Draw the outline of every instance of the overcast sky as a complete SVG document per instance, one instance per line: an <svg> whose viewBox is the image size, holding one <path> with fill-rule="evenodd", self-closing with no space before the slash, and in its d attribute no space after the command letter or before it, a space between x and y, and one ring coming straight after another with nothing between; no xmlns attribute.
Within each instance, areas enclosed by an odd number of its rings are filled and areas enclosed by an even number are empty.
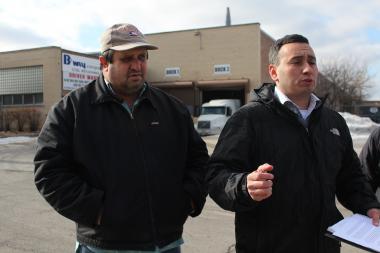
<svg viewBox="0 0 380 253"><path fill-rule="evenodd" d="M351 59L364 64L368 64L369 71L373 78L373 89L369 98L373 100L380 100L380 0L309 0L305 1L295 0L272 1L264 0L187 0L72 0L17 0L7 1L3 0L0 5L0 51L6 51L48 46L57 46L70 50L82 52L93 52L99 50L99 37L105 29L115 23L124 22L134 23L143 33L152 33L209 27L225 25L226 7L230 7L231 18L232 24L260 23L263 30L272 37L276 39L286 34L299 33L308 37L320 63L326 62L338 57Z"/></svg>

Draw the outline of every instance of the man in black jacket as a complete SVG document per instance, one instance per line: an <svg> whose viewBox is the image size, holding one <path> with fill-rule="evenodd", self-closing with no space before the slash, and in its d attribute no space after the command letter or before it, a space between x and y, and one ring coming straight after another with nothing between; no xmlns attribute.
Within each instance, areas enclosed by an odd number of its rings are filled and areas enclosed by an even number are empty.
<svg viewBox="0 0 380 253"><path fill-rule="evenodd" d="M102 37L100 62L103 71L98 79L87 85L71 92L55 105L50 111L38 139L38 147L35 159L35 184L42 195L55 210L77 224L77 243L76 252L88 252L101 253L110 251L122 253L137 252L152 252L179 253L182 242L183 225L189 215L194 217L200 214L205 202L206 191L204 183L205 167L208 160L208 154L205 144L194 129L192 119L186 107L182 102L145 82L147 66L148 51L158 48L148 43L141 32L132 24L117 24L107 29Z"/></svg>
<svg viewBox="0 0 380 253"><path fill-rule="evenodd" d="M316 84L318 72L315 55L306 38L300 35L288 35L276 41L269 53L269 73L275 84L264 84L253 93L253 101L243 107L230 118L223 130L210 160L207 178L210 196L223 208L235 212L236 249L237 253L276 253L289 252L328 253L339 252L340 246L338 242L324 236L327 227L342 219L335 203L335 196L346 207L354 212L365 214L372 218L374 224L378 225L380 212L378 203L360 169L359 160L354 150L348 128L343 118L337 113L323 106L323 102L313 94Z"/></svg>
<svg viewBox="0 0 380 253"><path fill-rule="evenodd" d="M373 191L377 192L376 191L380 186L380 126L372 132L363 147L359 156L362 164L362 168L364 173L367 177L371 184Z"/></svg>

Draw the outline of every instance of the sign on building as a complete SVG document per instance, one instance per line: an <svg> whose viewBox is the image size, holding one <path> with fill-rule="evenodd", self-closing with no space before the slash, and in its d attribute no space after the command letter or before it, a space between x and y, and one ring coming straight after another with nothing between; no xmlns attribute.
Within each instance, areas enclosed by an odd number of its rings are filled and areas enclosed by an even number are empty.
<svg viewBox="0 0 380 253"><path fill-rule="evenodd" d="M100 72L100 64L98 59L87 57L66 53L62 53L62 62L63 84L63 90L72 90L83 86L94 80L99 76Z"/></svg>
<svg viewBox="0 0 380 253"><path fill-rule="evenodd" d="M168 77L179 77L180 75L180 68L178 67L172 67L168 68L165 68L165 76Z"/></svg>
<svg viewBox="0 0 380 253"><path fill-rule="evenodd" d="M230 64L220 64L218 65L214 65L214 74L230 74Z"/></svg>

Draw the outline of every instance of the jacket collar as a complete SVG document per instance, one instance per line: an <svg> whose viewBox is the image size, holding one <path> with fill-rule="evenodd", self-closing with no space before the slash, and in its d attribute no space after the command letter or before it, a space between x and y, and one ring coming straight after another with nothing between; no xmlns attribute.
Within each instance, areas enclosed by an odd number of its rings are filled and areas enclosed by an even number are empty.
<svg viewBox="0 0 380 253"><path fill-rule="evenodd" d="M260 102L269 105L278 102L275 98L275 84L271 83L263 83L261 87L254 89L252 93L251 94L251 101L254 102ZM315 97L320 100L320 102L317 107L320 107L325 103L327 96L326 96L322 98Z"/></svg>
<svg viewBox="0 0 380 253"><path fill-rule="evenodd" d="M112 93L107 87L106 83L105 83L103 74L100 74L96 81L95 81L93 89L93 93L91 95L91 104L97 104L113 101L123 102L118 98L112 94Z"/></svg>
<svg viewBox="0 0 380 253"><path fill-rule="evenodd" d="M274 92L275 88L275 84L271 83L263 83L262 86L257 89L255 89L252 93L252 98L251 102L258 102L282 115L286 115L294 117L294 112L292 111L284 105L279 102L275 97ZM321 108L323 108L326 97L322 98L320 98L321 100L317 107L311 114L312 116L313 114L315 119L319 118L319 116L321 112Z"/></svg>

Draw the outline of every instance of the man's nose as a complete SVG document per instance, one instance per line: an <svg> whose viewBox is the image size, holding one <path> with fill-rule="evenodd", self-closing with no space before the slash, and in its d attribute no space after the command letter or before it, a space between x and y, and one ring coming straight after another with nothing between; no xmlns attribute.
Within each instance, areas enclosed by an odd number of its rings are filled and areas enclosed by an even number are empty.
<svg viewBox="0 0 380 253"><path fill-rule="evenodd" d="M141 68L141 63L139 59L138 58L134 58L131 62L131 69L138 70L142 69Z"/></svg>
<svg viewBox="0 0 380 253"><path fill-rule="evenodd" d="M314 66L311 64L307 62L306 62L303 67L303 72L305 73L309 73L313 71L314 71Z"/></svg>

